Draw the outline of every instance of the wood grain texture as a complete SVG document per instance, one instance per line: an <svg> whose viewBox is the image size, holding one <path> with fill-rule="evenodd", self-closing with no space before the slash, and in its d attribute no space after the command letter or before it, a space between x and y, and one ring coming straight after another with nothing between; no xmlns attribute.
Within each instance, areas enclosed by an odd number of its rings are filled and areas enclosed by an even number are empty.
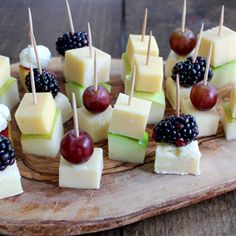
<svg viewBox="0 0 236 236"><path fill-rule="evenodd" d="M155 148L155 143L150 139L146 162L142 165L134 165L125 163L110 161L107 158L107 151L105 151L105 168L102 180L102 186L100 190L79 190L59 188L57 183L58 173L58 161L53 159L27 156L22 156L18 141L19 132L13 122L13 136L16 140L15 145L18 154L17 157L19 167L22 175L24 176L23 181L24 194L6 199L0 202L1 215L0 216L0 232L4 233L13 234L16 232L23 235L68 234L79 234L103 230L125 225L131 223L159 214L174 210L208 199L232 190L236 188L236 174L235 170L236 162L234 155L236 151L236 142L226 142L220 126L217 136L204 138L199 140L200 149L203 155L201 163L201 176L187 176L157 175L153 173L153 159ZM117 95L123 89L122 84L116 75L111 81L113 88L112 92ZM59 67L58 58L51 65L51 69ZM53 71L62 79L61 71ZM106 148L105 142L98 145ZM149 134L151 134L151 125L148 129ZM170 113L170 108L166 110ZM72 123L68 125L72 128ZM18 74L13 71L13 74Z"/></svg>

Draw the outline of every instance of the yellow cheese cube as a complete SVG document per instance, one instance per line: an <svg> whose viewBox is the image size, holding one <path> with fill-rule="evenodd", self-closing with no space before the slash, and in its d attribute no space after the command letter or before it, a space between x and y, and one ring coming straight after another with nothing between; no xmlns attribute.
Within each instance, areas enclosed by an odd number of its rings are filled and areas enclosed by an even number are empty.
<svg viewBox="0 0 236 236"><path fill-rule="evenodd" d="M65 52L64 74L66 81L70 82L74 82L85 87L86 87L90 86L94 84L94 60L93 56L91 59L89 52L89 47L84 47L82 48L69 50ZM97 73L98 83L106 82L109 81L110 68L111 64L111 56L108 54L100 50L95 48L93 48L92 53L94 56L94 50L96 49L97 63Z"/></svg>
<svg viewBox="0 0 236 236"><path fill-rule="evenodd" d="M16 121L20 129L23 134L49 134L51 130L51 128L53 124L54 117L56 110L56 106L53 98L51 94L52 93L37 93L37 102L36 106L33 102L33 98L31 93L25 93L15 114Z"/></svg>
<svg viewBox="0 0 236 236"><path fill-rule="evenodd" d="M162 91L163 77L163 58L161 57L156 57L150 56L148 65L146 65L146 55L142 55L136 54L134 55L134 59L136 66L136 74L135 89L136 91L149 92L160 92Z"/></svg>
<svg viewBox="0 0 236 236"><path fill-rule="evenodd" d="M2 56L0 54L0 88L2 87L9 78L10 76L10 61L8 57Z"/></svg>
<svg viewBox="0 0 236 236"><path fill-rule="evenodd" d="M144 36L144 40L142 42L141 37L141 35L136 35L130 34L129 37L126 50L128 61L132 68L134 61L134 54L141 54L146 55L147 53L149 37L148 35ZM154 36L152 36L151 41L150 55L153 56L158 56L159 54L159 49L156 41Z"/></svg>
<svg viewBox="0 0 236 236"><path fill-rule="evenodd" d="M230 104L229 102L230 106L230 109L232 113L232 117L235 118L236 118L236 85L234 85L234 87L231 93Z"/></svg>
<svg viewBox="0 0 236 236"><path fill-rule="evenodd" d="M110 120L109 132L114 133L132 138L136 139L140 139L143 137L147 123L149 114L151 107L151 102L149 101L134 97L133 97L130 105L128 105L129 96L126 95L122 93L120 93L117 100L113 110L111 121Z"/></svg>
<svg viewBox="0 0 236 236"><path fill-rule="evenodd" d="M222 32L222 36L218 36L219 28L218 26L203 32L202 38L199 50L199 55L207 58L208 56L210 45L212 42L212 51L211 64L213 67L217 67L229 62L236 60L236 32L231 30L223 25Z"/></svg>

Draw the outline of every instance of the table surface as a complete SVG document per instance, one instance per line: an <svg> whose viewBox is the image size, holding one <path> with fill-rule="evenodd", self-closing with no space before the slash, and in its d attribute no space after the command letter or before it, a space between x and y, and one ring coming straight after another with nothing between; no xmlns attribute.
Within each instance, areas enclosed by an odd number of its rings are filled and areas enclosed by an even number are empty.
<svg viewBox="0 0 236 236"><path fill-rule="evenodd" d="M149 11L147 31L152 30L157 39L160 50L160 55L166 58L169 51L168 38L171 32L180 24L181 18L181 10L182 0L145 0L147 1L137 0L133 1L129 0L70 0L75 28L81 31L87 30L87 22L90 21L92 32L94 45L99 48L109 53L115 58L119 58L124 50L127 40L128 33L140 33L141 29L144 8L148 7ZM236 235L236 191L234 191L215 198L195 205L164 214L127 226L104 232L97 233L89 235L109 236L127 235L144 235L148 236L155 235ZM19 1L11 0L1 0L0 5L0 30L1 34L0 41L0 54L5 55L10 57L12 63L17 62L20 50L27 46L29 42L27 30L28 28L27 19L27 7L31 7L34 23L34 29L36 38L38 43L49 47L55 57L57 55L55 48L55 42L58 36L69 30L69 25L64 0L23 0ZM207 28L217 25L219 21L220 9L223 1L225 5L225 25L235 30L236 14L236 1L228 0L210 0L206 1L202 0L195 1L189 0L187 8L187 26L197 33L200 28L201 22L205 22L205 27Z"/></svg>

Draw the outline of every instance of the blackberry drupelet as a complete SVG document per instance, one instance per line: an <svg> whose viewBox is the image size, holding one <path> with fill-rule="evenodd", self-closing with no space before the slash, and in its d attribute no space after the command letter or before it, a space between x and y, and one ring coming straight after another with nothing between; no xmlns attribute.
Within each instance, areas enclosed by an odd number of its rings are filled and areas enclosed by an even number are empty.
<svg viewBox="0 0 236 236"><path fill-rule="evenodd" d="M177 74L179 74L179 81L181 86L186 87L191 87L192 85L197 83L203 80L206 67L206 59L202 57L197 57L197 58L194 64L192 61L193 59L192 57L188 57L186 61L176 63L172 70L172 76L171 76L173 80L177 80L176 79ZM208 77L208 81L212 78L213 74L213 72L211 68L209 68Z"/></svg>
<svg viewBox="0 0 236 236"><path fill-rule="evenodd" d="M34 68L33 71L34 75L35 85L36 92L51 92L54 99L60 90L60 86L58 81L54 75L44 69L42 69L42 74L40 74L38 68ZM25 83L28 91L31 92L32 92L30 76L30 72L29 72L25 79Z"/></svg>
<svg viewBox="0 0 236 236"><path fill-rule="evenodd" d="M197 137L199 133L198 127L196 121L196 120L193 116L189 115L182 114L178 117L175 115L170 116L166 118L161 121L154 127L153 132L153 138L154 138L156 142L164 142L173 145L177 147L181 147L186 145L195 140L196 140Z"/></svg>
<svg viewBox="0 0 236 236"><path fill-rule="evenodd" d="M66 51L72 49L80 48L86 46L88 46L88 36L87 32L76 32L73 34L70 32L69 32L59 37L56 43L56 49L59 54L63 56L64 56Z"/></svg>
<svg viewBox="0 0 236 236"><path fill-rule="evenodd" d="M7 168L7 166L14 164L15 160L15 152L11 144L10 140L2 135L0 135L0 171L2 171Z"/></svg>

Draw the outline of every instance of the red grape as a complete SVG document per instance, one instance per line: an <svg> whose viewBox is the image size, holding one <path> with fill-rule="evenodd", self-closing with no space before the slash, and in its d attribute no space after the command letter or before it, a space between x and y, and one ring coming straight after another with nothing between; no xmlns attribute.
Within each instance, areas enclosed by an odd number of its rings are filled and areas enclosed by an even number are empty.
<svg viewBox="0 0 236 236"><path fill-rule="evenodd" d="M201 111L204 111L209 110L215 106L217 99L217 91L215 87L209 84L208 84L205 86L203 81L200 82L194 85L193 86L191 90L190 97L192 103L195 108Z"/></svg>
<svg viewBox="0 0 236 236"><path fill-rule="evenodd" d="M9 135L9 130L8 125L5 129L0 132L0 135L2 135L6 137L6 138L10 138Z"/></svg>
<svg viewBox="0 0 236 236"><path fill-rule="evenodd" d="M106 88L105 88L102 86L98 86L97 91L94 90L94 86L90 86L84 91L83 96L83 103L86 109L92 113L96 114L99 113L100 113L106 110L110 104L110 95Z"/></svg>
<svg viewBox="0 0 236 236"><path fill-rule="evenodd" d="M183 56L188 54L195 48L196 44L196 38L192 31L187 28L186 28L184 33L183 31L182 33L181 28L177 28L171 35L169 41L171 49L176 53Z"/></svg>
<svg viewBox="0 0 236 236"><path fill-rule="evenodd" d="M76 134L74 129L69 131L68 131L64 136L61 142L61 146L60 150L63 157L68 161L75 164L80 164L85 162L89 160L94 150L94 146L92 138L84 131L83 130L79 130L79 136L77 139Z"/></svg>

